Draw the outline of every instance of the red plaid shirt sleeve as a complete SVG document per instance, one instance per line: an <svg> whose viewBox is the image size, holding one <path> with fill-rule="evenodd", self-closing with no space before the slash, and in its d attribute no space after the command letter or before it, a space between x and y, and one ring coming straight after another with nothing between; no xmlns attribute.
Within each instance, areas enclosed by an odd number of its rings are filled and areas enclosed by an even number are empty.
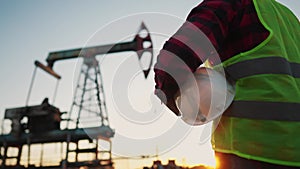
<svg viewBox="0 0 300 169"><path fill-rule="evenodd" d="M221 62L239 53L250 49L262 42L268 35L268 31L261 24L257 16L252 0L205 0L194 8L188 16L186 21L179 29L164 45L157 58L157 61L154 68L156 87L155 94L165 103L164 99L169 99L173 97L178 90L178 86L184 83L189 72L194 72L208 57L212 62L216 61L212 58L210 58L210 53L215 50L211 47L211 43L219 55Z"/></svg>

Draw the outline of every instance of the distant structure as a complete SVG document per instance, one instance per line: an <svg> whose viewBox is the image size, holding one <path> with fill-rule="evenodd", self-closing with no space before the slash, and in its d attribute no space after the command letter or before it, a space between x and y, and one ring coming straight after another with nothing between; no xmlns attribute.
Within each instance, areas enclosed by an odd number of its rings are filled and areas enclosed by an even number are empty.
<svg viewBox="0 0 300 169"><path fill-rule="evenodd" d="M143 167L143 169L183 169L183 167L178 166L175 164L175 160L170 160L169 159L168 164L165 165L164 166L160 160L155 160L154 162L153 160L153 165L150 167Z"/></svg>
<svg viewBox="0 0 300 169"><path fill-rule="evenodd" d="M161 161L159 160L155 160L154 162L153 160L153 165L150 167L143 167L143 169L215 169L212 167L210 167L202 165L191 167L193 168L181 166L176 165L175 160L169 160L167 164L163 165Z"/></svg>

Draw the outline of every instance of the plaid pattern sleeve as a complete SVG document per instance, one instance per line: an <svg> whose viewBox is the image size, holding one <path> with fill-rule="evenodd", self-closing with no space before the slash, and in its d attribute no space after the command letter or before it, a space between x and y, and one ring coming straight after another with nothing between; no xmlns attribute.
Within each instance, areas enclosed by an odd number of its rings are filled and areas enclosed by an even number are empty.
<svg viewBox="0 0 300 169"><path fill-rule="evenodd" d="M212 51L211 44L215 49L219 55L221 62L239 53L250 49L262 42L268 35L268 31L261 24L257 16L252 0L205 0L194 8L188 16L186 21L179 29L164 45L157 58L157 61L154 68L156 87L155 94L163 100L172 98L178 90L178 85L183 84L186 79L185 75L189 72L194 72L203 62L209 58L212 63L216 60L209 56Z"/></svg>

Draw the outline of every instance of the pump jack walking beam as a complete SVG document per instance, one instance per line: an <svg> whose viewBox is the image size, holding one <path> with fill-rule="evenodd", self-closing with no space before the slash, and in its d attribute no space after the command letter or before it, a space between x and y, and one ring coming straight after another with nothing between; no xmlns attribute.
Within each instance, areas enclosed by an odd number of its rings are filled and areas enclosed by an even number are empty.
<svg viewBox="0 0 300 169"><path fill-rule="evenodd" d="M152 41L150 35L150 34L144 23L142 23L138 32L133 40L129 42L125 42L113 44L103 45L90 47L73 49L69 50L58 51L49 53L49 54L46 60L47 62L47 66L44 65L38 61L35 61L35 65L39 67L48 73L56 78L60 79L60 76L56 73L54 72L53 67L53 66L56 61L70 59L74 59L80 57L84 58L87 57L94 57L97 55L110 53L114 53L128 51L134 51L137 53L139 61L142 57L144 52L150 52L151 56L151 60L150 61L149 66L147 69L143 70L145 78L147 78L152 64L153 56ZM142 31L146 31L147 35L142 37L141 38L140 34Z"/></svg>

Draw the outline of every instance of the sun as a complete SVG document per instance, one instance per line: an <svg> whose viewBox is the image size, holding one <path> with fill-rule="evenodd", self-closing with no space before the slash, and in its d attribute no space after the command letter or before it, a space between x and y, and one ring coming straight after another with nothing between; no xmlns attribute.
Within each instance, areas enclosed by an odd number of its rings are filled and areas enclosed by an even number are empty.
<svg viewBox="0 0 300 169"><path fill-rule="evenodd" d="M215 169L219 169L221 164L220 158L217 156L215 156Z"/></svg>

